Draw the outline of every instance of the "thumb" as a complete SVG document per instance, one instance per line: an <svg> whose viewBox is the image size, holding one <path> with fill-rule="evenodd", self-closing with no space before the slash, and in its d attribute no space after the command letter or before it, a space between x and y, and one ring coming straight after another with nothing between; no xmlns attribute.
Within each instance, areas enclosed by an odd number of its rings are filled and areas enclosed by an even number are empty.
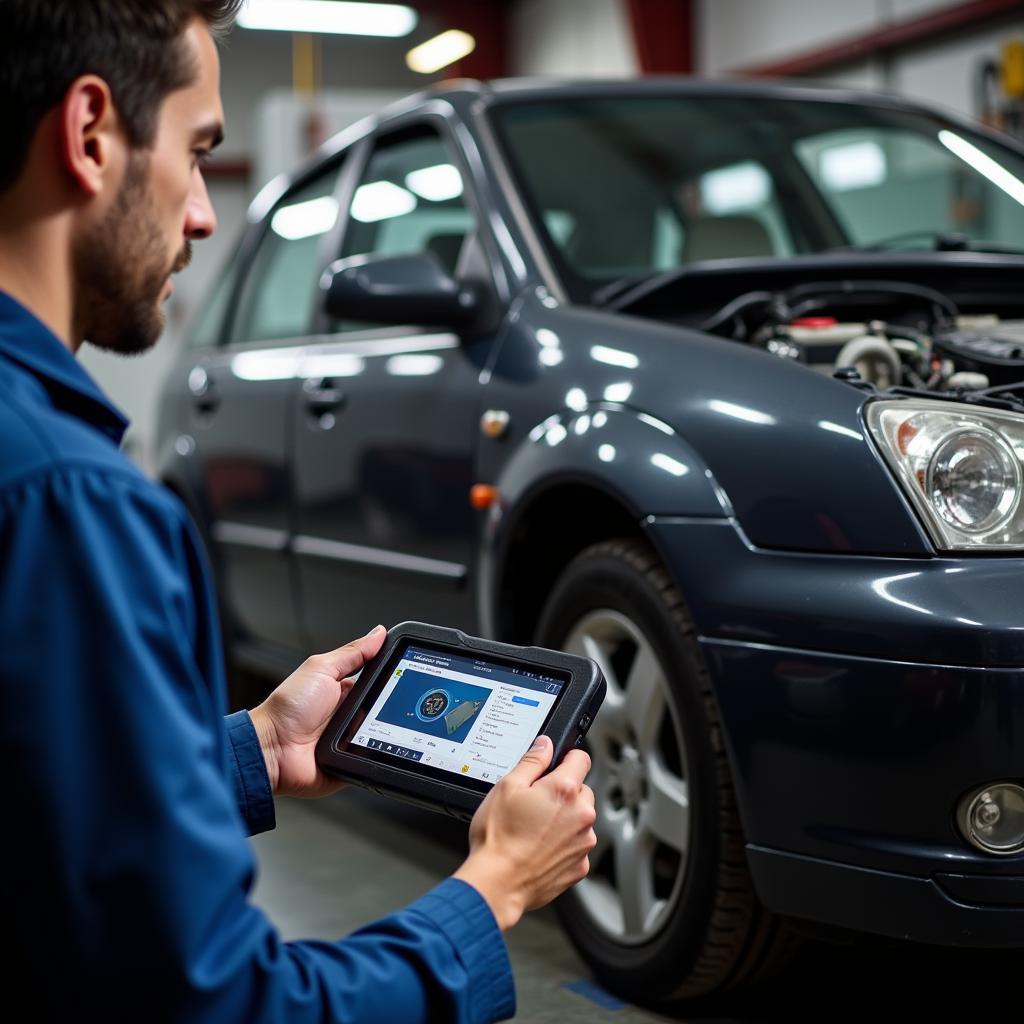
<svg viewBox="0 0 1024 1024"><path fill-rule="evenodd" d="M519 762L506 776L520 784L526 786L532 785L547 769L551 762L553 754L553 742L547 735L540 735Z"/></svg>
<svg viewBox="0 0 1024 1024"><path fill-rule="evenodd" d="M376 654L383 645L387 635L386 630L382 625L378 625L365 636L352 641L342 647L319 656L330 669L336 678L340 679L360 670L365 663Z"/></svg>

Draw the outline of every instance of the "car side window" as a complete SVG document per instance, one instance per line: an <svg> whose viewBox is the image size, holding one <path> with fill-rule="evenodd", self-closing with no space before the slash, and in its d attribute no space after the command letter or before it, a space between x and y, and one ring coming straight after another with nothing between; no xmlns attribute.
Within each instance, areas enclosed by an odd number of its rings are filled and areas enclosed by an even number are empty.
<svg viewBox="0 0 1024 1024"><path fill-rule="evenodd" d="M475 229L474 217L466 204L463 178L448 147L436 130L425 127L386 140L378 145L368 161L350 204L348 225L341 254L343 258L361 255L405 255L426 252L432 253L450 275L457 276L460 255ZM345 320L333 322L330 328L336 332L363 329L377 325Z"/></svg>
<svg viewBox="0 0 1024 1024"><path fill-rule="evenodd" d="M235 342L253 342L285 339L304 336L311 331L322 266L318 265L323 236L335 226L338 216L338 204L334 194L340 169L336 166L301 188L286 195L269 214L267 227L256 254L245 284L234 321L231 340Z"/></svg>

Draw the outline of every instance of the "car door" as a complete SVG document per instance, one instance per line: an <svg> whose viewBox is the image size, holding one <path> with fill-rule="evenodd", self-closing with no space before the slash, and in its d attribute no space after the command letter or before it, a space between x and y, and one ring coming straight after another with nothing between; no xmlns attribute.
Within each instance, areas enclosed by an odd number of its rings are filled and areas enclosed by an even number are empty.
<svg viewBox="0 0 1024 1024"><path fill-rule="evenodd" d="M217 552L222 598L232 626L243 637L293 648L302 646L289 550L291 502L287 441L298 363L313 321L316 273L325 239L337 221L337 202L333 195L339 178L338 160L299 182L279 200L254 230L248 244L225 345L208 353L190 369L188 385L193 405L193 425L209 508L210 530Z"/></svg>
<svg viewBox="0 0 1024 1024"><path fill-rule="evenodd" d="M477 619L469 583L474 569L476 516L469 504L480 419L480 375L494 340L493 332L470 338L423 325L383 326L352 321L324 323L324 332L305 354L294 412L294 488L297 520L294 546L304 620L314 648L333 647L376 623L416 618L473 629ZM433 121L377 137L349 191L341 257L432 252L453 276L489 275L464 174L443 126Z"/></svg>

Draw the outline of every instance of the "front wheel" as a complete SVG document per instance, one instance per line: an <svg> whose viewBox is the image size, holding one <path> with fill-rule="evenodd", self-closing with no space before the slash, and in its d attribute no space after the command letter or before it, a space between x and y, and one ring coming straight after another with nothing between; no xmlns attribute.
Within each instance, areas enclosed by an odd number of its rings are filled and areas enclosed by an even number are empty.
<svg viewBox="0 0 1024 1024"><path fill-rule="evenodd" d="M780 921L760 908L749 875L733 786L710 682L683 599L651 549L638 540L601 542L580 554L560 577L543 612L537 636L539 644L590 657L599 664L609 685L605 702L589 732L587 744L594 766L588 781L596 795L598 844L591 857L592 873L559 901L556 908L570 939L605 985L634 1002L662 1004L733 988L757 975L791 943Z"/></svg>

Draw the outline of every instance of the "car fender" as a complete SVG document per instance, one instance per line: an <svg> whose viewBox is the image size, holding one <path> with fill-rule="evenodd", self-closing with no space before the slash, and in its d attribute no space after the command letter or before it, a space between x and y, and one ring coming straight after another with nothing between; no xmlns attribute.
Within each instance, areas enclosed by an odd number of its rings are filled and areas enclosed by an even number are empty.
<svg viewBox="0 0 1024 1024"><path fill-rule="evenodd" d="M536 503L555 488L571 485L588 487L612 499L637 527L651 517L660 515L726 519L732 516L731 504L697 451L668 424L642 411L610 403L597 403L550 416L535 426L506 461L494 484L498 497L490 509L480 553L480 616L486 633L496 636L497 608L510 541L518 525L536 507Z"/></svg>

